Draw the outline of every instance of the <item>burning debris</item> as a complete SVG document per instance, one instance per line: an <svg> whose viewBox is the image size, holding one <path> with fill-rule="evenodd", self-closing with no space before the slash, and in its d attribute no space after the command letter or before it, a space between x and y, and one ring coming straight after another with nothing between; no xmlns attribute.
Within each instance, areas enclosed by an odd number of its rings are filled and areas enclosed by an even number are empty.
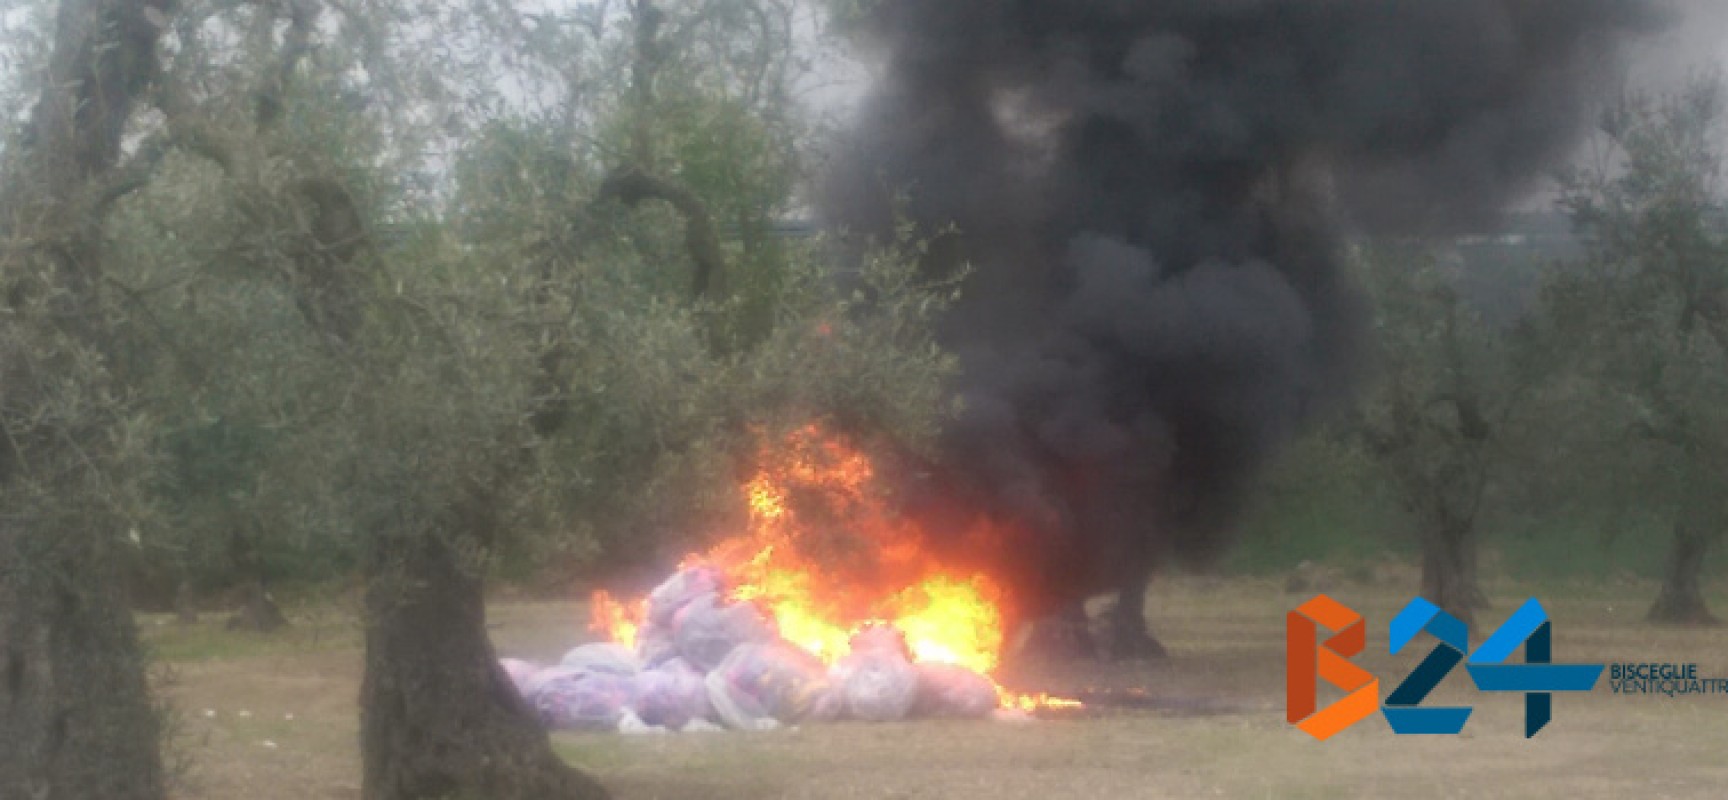
<svg viewBox="0 0 1728 800"><path fill-rule="evenodd" d="M638 649L649 661L679 651L697 667L712 667L728 647L726 640L757 641L776 635L830 664L852 651L853 635L874 622L901 632L912 660L954 663L986 674L997 666L1003 639L1003 593L989 575L943 563L925 544L932 538L919 522L896 513L869 457L843 438L811 424L762 449L759 471L742 487L749 511L746 530L686 559L681 571L637 604L622 604L603 594L595 597L596 626L612 640Z"/></svg>
<svg viewBox="0 0 1728 800"><path fill-rule="evenodd" d="M915 716L975 718L1076 704L1042 695L1017 695L1000 688L988 675L999 665L1007 597L989 575L942 561L925 546L930 536L918 521L895 513L867 455L844 439L812 424L765 448L760 468L742 489L749 508L747 529L686 560L681 569L641 600L622 603L601 592L594 597L592 626L610 642L575 648L558 665L535 672L519 661L503 665L547 724L558 727L613 730L642 724L678 729L704 719L747 731L840 717L881 722Z"/></svg>
<svg viewBox="0 0 1728 800"><path fill-rule="evenodd" d="M981 689L999 663L1006 620L1059 612L1102 590L1121 589L1113 651L1156 654L1139 604L1150 569L1166 556L1202 558L1221 552L1253 472L1299 425L1346 395L1356 370L1359 303L1341 268L1345 230L1412 233L1495 214L1579 140L1621 38L1651 19L1652 0L1389 0L1364 4L1280 0L1109 2L954 0L885 0L871 5L862 22L886 62L853 151L840 159L824 205L829 219L870 235L894 230L896 210L933 236L928 267L944 274L963 261L976 271L945 323L944 340L962 358L962 417L945 432L935 476L902 507L887 502L868 455L815 426L792 433L742 488L751 512L744 530L685 562L682 571L641 602L595 598L597 625L652 672L677 659L703 676L710 706L733 728L846 715L868 719L1062 703L1001 692L987 705ZM583 706L560 719L608 718L614 706L643 705L601 672L590 672ZM692 686L687 674L653 679L657 687Z"/></svg>

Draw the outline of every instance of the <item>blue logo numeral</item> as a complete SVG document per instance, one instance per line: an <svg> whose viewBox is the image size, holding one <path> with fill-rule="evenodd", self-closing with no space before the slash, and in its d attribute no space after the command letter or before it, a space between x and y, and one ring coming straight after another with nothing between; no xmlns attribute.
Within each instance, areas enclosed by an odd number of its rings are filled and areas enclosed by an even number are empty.
<svg viewBox="0 0 1728 800"><path fill-rule="evenodd" d="M1464 623L1423 598L1415 598L1390 623L1390 650L1393 655L1400 653L1420 633L1426 631L1441 642L1385 700L1382 711L1396 734L1457 734L1462 730L1473 710L1469 707L1419 707L1421 703L1468 652L1468 628Z"/></svg>
<svg viewBox="0 0 1728 800"><path fill-rule="evenodd" d="M1595 686L1604 668L1601 664L1551 665L1551 625L1545 609L1532 597L1470 656L1467 669L1479 690L1493 692L1524 692L1526 697L1526 738L1534 737L1550 720L1552 715L1552 691L1589 691ZM1521 643L1525 649L1525 664L1504 664Z"/></svg>

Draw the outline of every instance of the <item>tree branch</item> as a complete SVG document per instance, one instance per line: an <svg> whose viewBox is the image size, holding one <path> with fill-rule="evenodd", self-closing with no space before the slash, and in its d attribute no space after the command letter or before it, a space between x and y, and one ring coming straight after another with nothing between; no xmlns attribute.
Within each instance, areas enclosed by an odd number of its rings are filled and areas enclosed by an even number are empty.
<svg viewBox="0 0 1728 800"><path fill-rule="evenodd" d="M707 295L713 283L723 275L725 270L723 251L710 213L705 203L692 191L676 182L650 175L635 166L626 166L608 176L602 184L598 197L600 201L617 201L632 209L649 200L656 200L668 203L685 219L685 248L696 265L692 283L692 297L698 299Z"/></svg>
<svg viewBox="0 0 1728 800"><path fill-rule="evenodd" d="M259 130L269 130L279 119L283 109L283 97L295 71L303 59L310 53L312 28L321 9L315 0L287 0L289 24L275 68L266 73L263 84L255 95L255 119Z"/></svg>

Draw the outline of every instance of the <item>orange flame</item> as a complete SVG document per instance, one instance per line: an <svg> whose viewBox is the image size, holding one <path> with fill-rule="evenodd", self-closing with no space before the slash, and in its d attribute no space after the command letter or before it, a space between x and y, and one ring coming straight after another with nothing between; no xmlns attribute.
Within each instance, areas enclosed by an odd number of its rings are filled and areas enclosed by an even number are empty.
<svg viewBox="0 0 1728 800"><path fill-rule="evenodd" d="M1014 694L998 686L1001 707L1029 713L1044 708L1067 710L1083 708L1084 704L1078 700L1053 696L1046 693L1024 694Z"/></svg>
<svg viewBox="0 0 1728 800"><path fill-rule="evenodd" d="M645 604L640 601L629 606L612 598L609 592L600 589L592 596L590 629L604 633L609 640L630 648L634 648L641 619L645 616Z"/></svg>
<svg viewBox="0 0 1728 800"><path fill-rule="evenodd" d="M868 456L815 424L795 430L773 448L765 447L758 472L740 488L749 511L746 528L699 555L687 556L683 567L712 566L725 574L734 601L754 601L773 618L781 637L830 663L848 654L851 635L867 624L889 624L902 632L916 660L953 663L987 675L997 667L1003 642L1002 592L988 575L943 566L919 544L923 536L915 523L893 515L876 484L874 466ZM621 603L602 592L594 595L593 626L621 644L632 645L646 611L644 602ZM1026 709L1059 705L1065 701L1039 696L1003 693L1003 706Z"/></svg>

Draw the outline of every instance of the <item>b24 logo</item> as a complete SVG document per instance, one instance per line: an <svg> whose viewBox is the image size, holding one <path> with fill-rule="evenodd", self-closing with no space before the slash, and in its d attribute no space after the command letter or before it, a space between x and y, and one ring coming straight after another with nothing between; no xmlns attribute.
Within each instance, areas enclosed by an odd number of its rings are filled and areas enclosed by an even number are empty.
<svg viewBox="0 0 1728 800"><path fill-rule="evenodd" d="M1381 703L1377 678L1349 661L1364 649L1366 620L1358 612L1325 595L1319 595L1287 614L1287 719L1292 725L1323 741L1380 710L1396 734L1459 734L1473 711L1471 707L1435 707L1421 705L1431 691L1461 662L1479 691L1524 693L1527 738L1535 736L1552 719L1552 693L1590 691L1604 670L1604 664L1551 664L1551 623L1538 600L1531 598L1472 653L1466 625L1425 598L1414 598L1389 624L1391 654L1402 653L1420 633L1428 633L1439 642L1428 655ZM1316 709L1317 680L1324 680L1347 694L1324 709ZM1521 645L1524 649L1523 663L1507 663ZM1321 629L1332 632L1322 640Z"/></svg>

